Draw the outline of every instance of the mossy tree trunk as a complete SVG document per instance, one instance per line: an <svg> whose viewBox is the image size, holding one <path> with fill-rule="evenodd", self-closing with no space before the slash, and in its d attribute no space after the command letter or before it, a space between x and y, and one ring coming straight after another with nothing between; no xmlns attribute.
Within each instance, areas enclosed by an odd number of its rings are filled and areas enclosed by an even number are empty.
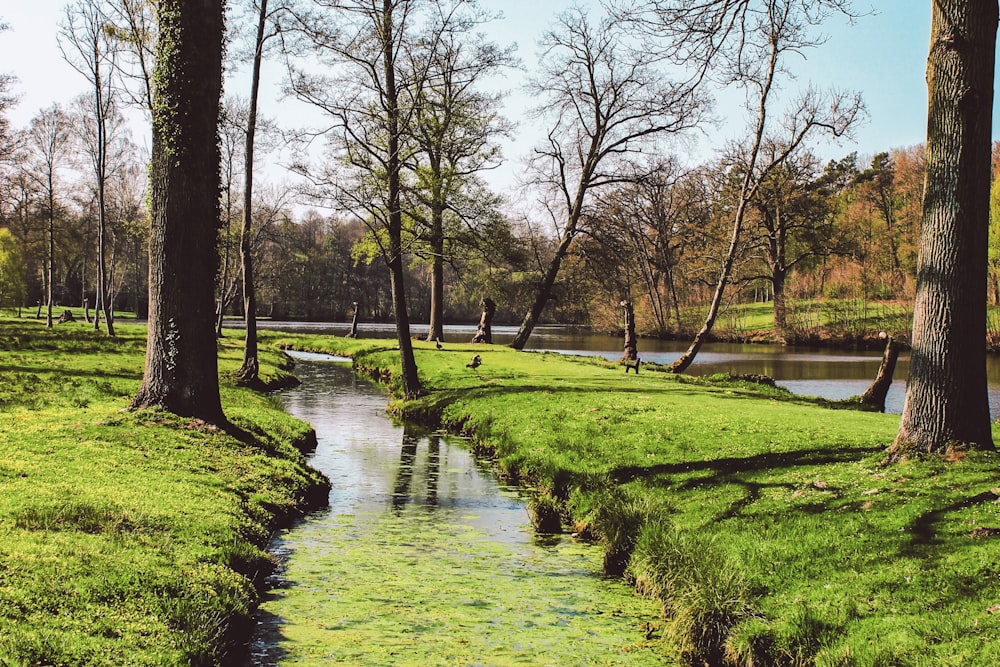
<svg viewBox="0 0 1000 667"><path fill-rule="evenodd" d="M159 31L156 68L154 73L153 146L151 161L151 217L149 287L150 309L144 377L132 407L158 406L175 413L215 421L224 420L219 392L216 338L214 328L214 285L218 262L219 190L220 157L217 136L222 77L223 0L158 0L157 13Z"/></svg>
<svg viewBox="0 0 1000 667"><path fill-rule="evenodd" d="M928 120L926 150L926 174L909 377L899 433L889 450L889 460L899 460L915 454L947 451L953 448L994 449L991 433L986 370L986 309L988 228L991 169L991 126L998 4L996 0L935 0L932 4L932 25L927 70L928 94Z"/></svg>

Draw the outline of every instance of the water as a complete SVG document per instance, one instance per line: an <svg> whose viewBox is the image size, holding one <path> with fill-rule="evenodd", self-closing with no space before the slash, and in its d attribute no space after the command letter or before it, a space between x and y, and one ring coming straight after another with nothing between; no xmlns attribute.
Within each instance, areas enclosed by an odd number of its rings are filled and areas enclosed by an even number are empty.
<svg viewBox="0 0 1000 667"><path fill-rule="evenodd" d="M600 550L567 537L537 537L529 525L525 505L516 488L503 486L471 456L462 443L440 433L426 433L392 422L385 413L385 390L355 377L346 364L319 363L315 355L300 355L296 371L303 384L280 395L286 410L314 426L319 443L310 464L326 473L332 483L329 508L315 513L276 540L273 547L281 562L257 616L257 629L250 645L253 666L350 664L359 665L664 665L664 660L646 637L646 623L658 623L659 609L621 583L600 577Z"/></svg>
<svg viewBox="0 0 1000 667"><path fill-rule="evenodd" d="M838 400L862 394L874 378L881 361L881 352L847 352L829 349L788 347L779 345L711 343L704 346L687 372L696 376L724 372L743 374L749 373L769 375L793 393ZM587 327L561 326L537 326L525 349L553 351L570 354L603 356L608 359L620 359L623 345L620 338L593 333ZM639 356L644 360L665 364L673 363L688 346L688 342L639 339ZM894 379L886 399L886 411L894 414L902 411L909 360L908 354L901 354L895 370ZM348 323L304 323L262 322L261 327L342 336L351 329ZM1000 358L990 354L987 358L990 410L994 418L1000 418ZM445 341L469 341L477 329L473 325L445 326ZM392 324L361 324L359 335L373 337L395 337L395 330ZM513 326L498 326L493 329L495 343L506 344L512 340L517 329ZM413 336L426 337L427 326L415 325L411 328Z"/></svg>

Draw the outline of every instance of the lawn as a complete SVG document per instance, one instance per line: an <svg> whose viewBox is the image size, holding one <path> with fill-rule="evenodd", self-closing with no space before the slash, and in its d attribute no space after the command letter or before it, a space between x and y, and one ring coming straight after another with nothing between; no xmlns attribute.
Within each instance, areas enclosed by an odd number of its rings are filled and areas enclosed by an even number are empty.
<svg viewBox="0 0 1000 667"><path fill-rule="evenodd" d="M273 530L312 503L325 500L325 480L306 468L302 448L310 443L310 427L287 416L269 399L224 381L223 402L230 423L221 428L154 410L129 411L127 407L141 377L145 340L145 327L118 324L119 337L111 339L83 322L61 324L51 330L34 320L0 317L0 665L216 665L232 658L257 596L253 583L271 567L265 547ZM229 372L239 366L240 350L235 339L220 346L222 369ZM282 376L283 355L269 350L263 361L272 379Z"/></svg>

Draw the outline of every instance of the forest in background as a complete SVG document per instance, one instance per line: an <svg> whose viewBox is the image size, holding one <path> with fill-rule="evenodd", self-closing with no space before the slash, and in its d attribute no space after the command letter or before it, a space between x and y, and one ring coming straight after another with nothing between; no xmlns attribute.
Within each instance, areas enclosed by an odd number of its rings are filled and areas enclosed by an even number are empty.
<svg viewBox="0 0 1000 667"><path fill-rule="evenodd" d="M47 300L50 257L53 306L96 306L101 274L111 309L144 317L148 308L148 160L125 120L125 109L142 105L143 87L128 80L143 54L137 46L117 44L106 42L108 72L90 77L107 88L105 110L97 113L93 94L83 93L69 109L55 105L39 111L28 127L11 127L4 118L0 178L0 308L39 309ZM772 165L747 201L745 227L734 250L723 307L754 302L773 303L775 335L788 341L815 339L815 308L803 303L828 300L847 314L876 302L913 301L924 173L923 146L896 147L871 155L850 154L827 162L816 155L830 149L821 137L793 145L773 138L761 148L772 153ZM609 331L621 329L621 300L634 303L638 331L650 336L687 336L697 328L727 257L732 216L741 203L740 181L746 170L740 150L724 151L711 161L694 165L670 143L658 143L656 156L616 166L615 178L588 192L543 319L547 322L587 325ZM484 296L497 302L497 322L516 323L529 305L564 236L558 198L542 179L526 183L516 202L492 190L479 174L501 160L495 139L517 130L495 112L501 95L484 88L486 77L512 65L509 50L489 42L473 53L444 49L442 73L479 69L464 83L475 93L448 98L445 85L427 85L440 98L409 101L414 107L461 110L458 137L477 131L472 149L452 161L454 198L444 207L438 232L429 225L432 153L419 136L442 118L412 119L413 144L403 185L404 212L403 239L408 307L415 322L430 320L434 258L440 261L444 275L443 318L448 323L475 323ZM380 258L383 230L358 206L315 186L335 170L351 174L351 140L329 137L322 165L292 164L290 171L306 181L260 182L253 192L249 243L256 267L257 316L284 320L344 321L357 310L361 321L392 320L390 279ZM222 167L216 295L220 317L243 315L240 249L248 101L237 93L226 96L220 126ZM607 37L622 27L613 21L593 22L582 12L561 17L549 35L551 50L573 44L557 35ZM994 210L991 218L989 295L992 304L1000 303L1000 161L994 148ZM68 47L86 35L86 8L143 9L130 0L101 3L87 1L68 5L61 31ZM277 119L262 119L257 128L258 160L265 163L294 133ZM230 58L246 55L239 24L258 7L252 3L230 19ZM17 79L7 74L0 81L0 114L16 102ZM482 12L439 39L443 43L493 20ZM353 189L363 191L374 172L354 178ZM306 98L317 79L292 92ZM282 42L286 58L302 45ZM95 178L97 157L103 159L103 178ZM341 111L344 128L352 121Z"/></svg>

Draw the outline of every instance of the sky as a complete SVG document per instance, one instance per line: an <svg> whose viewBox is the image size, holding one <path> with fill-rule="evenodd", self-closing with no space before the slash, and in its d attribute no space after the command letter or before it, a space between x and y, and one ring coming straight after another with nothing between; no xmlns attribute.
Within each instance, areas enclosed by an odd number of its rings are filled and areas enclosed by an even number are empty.
<svg viewBox="0 0 1000 667"><path fill-rule="evenodd" d="M788 64L798 77L786 90L811 82L820 88L860 91L868 108L869 122L856 130L852 143L816 146L816 153L827 159L838 158L856 150L862 157L893 148L902 148L923 142L926 130L926 86L924 78L930 26L930 2L911 0L855 0L855 9L875 11L851 24L842 18L833 19L821 28L828 41ZM64 62L55 39L67 0L33 0L29 2L6 2L0 10L0 19L11 27L0 35L0 70L19 77L14 89L21 101L8 115L15 126L23 128L38 111L56 102L67 102L87 88L82 77ZM562 0L480 0L484 6L503 12L504 18L489 25L486 32L499 44L516 43L526 71L537 61L537 40L556 13L573 3ZM504 80L510 90L506 115L519 124L515 138L504 146L505 166L491 177L498 189L511 187L520 169L520 160L543 135L535 122L524 119L531 100L518 90L525 72L511 72ZM695 140L682 148L682 162L694 164L710 159L715 149L743 133L742 97L722 94L717 101L716 114L726 120L720 127L705 127ZM284 125L299 125L312 113L294 101L281 99L281 67L273 66L265 70L262 88L262 111ZM993 121L995 139L1000 128L1000 114L995 105ZM243 87L238 74L230 88ZM138 143L148 145L148 138L135 136ZM246 97L244 89L235 91Z"/></svg>

